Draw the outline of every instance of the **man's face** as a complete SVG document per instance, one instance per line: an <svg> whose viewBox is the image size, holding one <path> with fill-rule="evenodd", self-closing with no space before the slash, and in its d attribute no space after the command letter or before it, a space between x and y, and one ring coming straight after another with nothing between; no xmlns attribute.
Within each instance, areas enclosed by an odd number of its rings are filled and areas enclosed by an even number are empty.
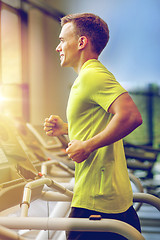
<svg viewBox="0 0 160 240"><path fill-rule="evenodd" d="M72 67L74 68L77 64L79 58L78 43L78 37L75 32L73 23L69 22L70 23L66 23L62 28L61 32L59 36L60 42L56 49L56 51L60 53L60 56L61 66Z"/></svg>

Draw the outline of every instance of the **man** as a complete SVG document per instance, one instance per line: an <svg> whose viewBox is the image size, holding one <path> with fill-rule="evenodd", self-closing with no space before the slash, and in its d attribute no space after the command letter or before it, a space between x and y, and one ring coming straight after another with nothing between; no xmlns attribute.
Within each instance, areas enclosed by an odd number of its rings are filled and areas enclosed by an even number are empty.
<svg viewBox="0 0 160 240"><path fill-rule="evenodd" d="M98 16L87 13L82 14L74 14L66 16L60 20L62 28L59 38L60 42L56 49L60 55L61 67L73 67L78 76L73 85L70 94L67 109L67 117L68 123L66 123L58 116L52 115L45 120L44 129L49 136L56 136L69 133L70 142L66 151L69 156L75 163L75 184L70 217L76 217L89 218L90 215L100 214L104 218L112 218L127 222L136 228L140 231L140 227L139 220L133 208L133 196L127 169L122 139L140 125L142 122L141 116L135 104L125 89L116 81L114 77L98 60L100 54L106 45L109 39L109 32L107 24ZM119 235L111 233L90 233L70 231L67 235L67 239L93 239L126 239Z"/></svg>

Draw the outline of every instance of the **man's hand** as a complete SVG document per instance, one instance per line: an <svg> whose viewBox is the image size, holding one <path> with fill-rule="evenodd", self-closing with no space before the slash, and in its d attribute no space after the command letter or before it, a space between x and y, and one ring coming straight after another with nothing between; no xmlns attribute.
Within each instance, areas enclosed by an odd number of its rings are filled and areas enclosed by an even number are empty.
<svg viewBox="0 0 160 240"><path fill-rule="evenodd" d="M68 145L68 149L67 147L66 152L70 158L74 161L78 163L80 163L88 158L91 152L89 150L86 144L86 141L74 140L72 140Z"/></svg>
<svg viewBox="0 0 160 240"><path fill-rule="evenodd" d="M55 115L51 115L50 117L45 119L44 126L44 130L48 136L59 136L64 134L68 134L68 124L64 122L63 121L60 117Z"/></svg>

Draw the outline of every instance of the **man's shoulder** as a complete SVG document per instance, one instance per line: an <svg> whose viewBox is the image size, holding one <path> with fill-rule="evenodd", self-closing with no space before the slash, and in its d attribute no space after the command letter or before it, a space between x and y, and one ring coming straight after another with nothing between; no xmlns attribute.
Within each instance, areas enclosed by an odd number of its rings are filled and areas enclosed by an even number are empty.
<svg viewBox="0 0 160 240"><path fill-rule="evenodd" d="M94 80L95 82L99 81L97 82L101 83L99 82L104 83L107 81L111 81L109 80L115 81L115 77L114 76L103 64L99 63L97 64L93 64L85 68L80 72L79 77L81 81L85 81L90 82L91 80L93 84Z"/></svg>

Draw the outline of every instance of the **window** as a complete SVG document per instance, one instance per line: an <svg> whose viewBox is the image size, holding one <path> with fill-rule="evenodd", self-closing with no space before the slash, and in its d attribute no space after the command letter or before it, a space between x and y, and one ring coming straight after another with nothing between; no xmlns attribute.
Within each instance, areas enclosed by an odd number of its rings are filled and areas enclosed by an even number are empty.
<svg viewBox="0 0 160 240"><path fill-rule="evenodd" d="M27 38L26 31L27 19L26 14L19 10L13 8L5 4L0 3L0 67L1 71L0 76L0 107L1 113L6 114L10 114L16 117L22 117L28 120L29 116L28 101L29 103L28 94L28 83L26 82L27 74L27 54L26 56L27 50Z"/></svg>
<svg viewBox="0 0 160 240"><path fill-rule="evenodd" d="M18 14L13 10L9 10L4 5L1 10L1 80L2 84L17 83L21 83L22 75L21 68L22 70L21 48L20 27L20 18Z"/></svg>

